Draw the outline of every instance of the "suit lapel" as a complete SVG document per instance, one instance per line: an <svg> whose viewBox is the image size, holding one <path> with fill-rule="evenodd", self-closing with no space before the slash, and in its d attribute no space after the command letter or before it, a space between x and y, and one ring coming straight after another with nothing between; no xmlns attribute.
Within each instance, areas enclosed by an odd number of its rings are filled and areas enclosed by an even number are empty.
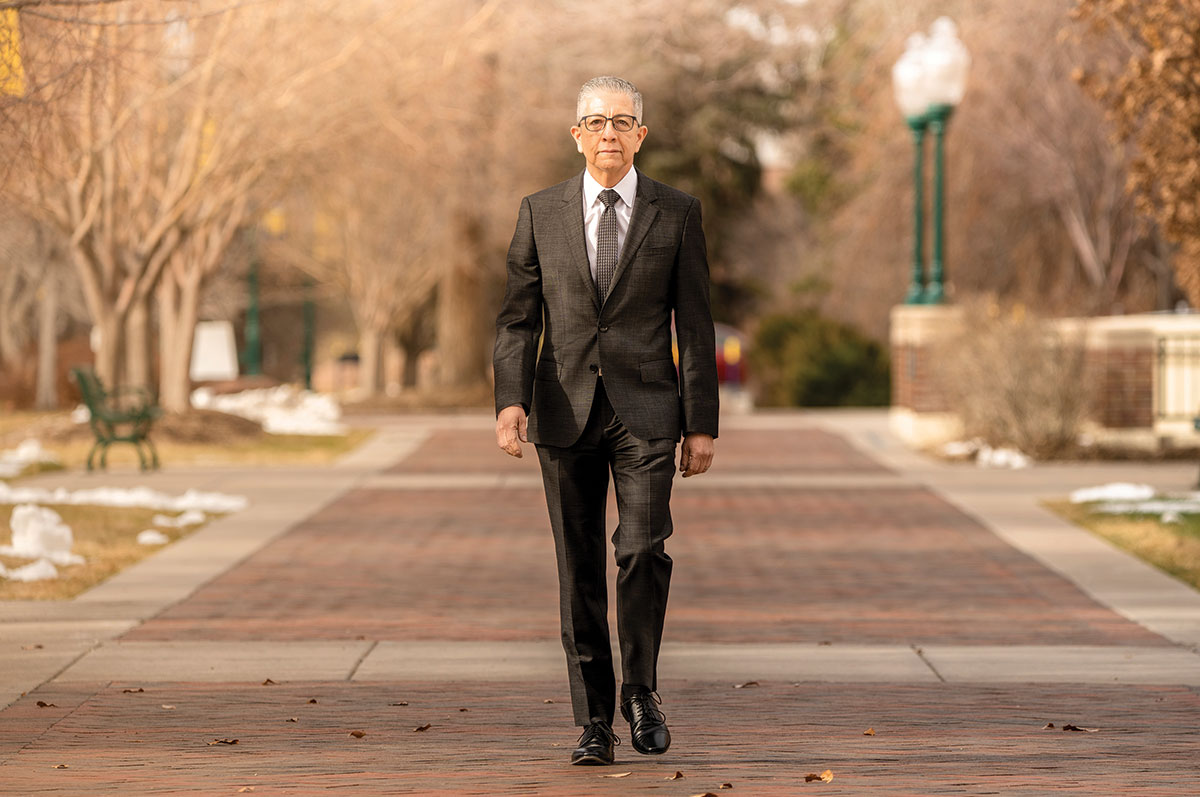
<svg viewBox="0 0 1200 797"><path fill-rule="evenodd" d="M600 307L594 280L592 276L587 252L584 227L582 188L583 172L567 182L563 195L563 203L560 214L567 240L569 257L581 275L585 284L590 288L588 292L592 299L594 308L599 311Z"/></svg>
<svg viewBox="0 0 1200 797"><path fill-rule="evenodd" d="M624 243L609 289L608 296L612 295L616 285L629 265L649 230L660 212L656 205L657 193L652 182L646 176L638 174L636 198L630 223Z"/></svg>

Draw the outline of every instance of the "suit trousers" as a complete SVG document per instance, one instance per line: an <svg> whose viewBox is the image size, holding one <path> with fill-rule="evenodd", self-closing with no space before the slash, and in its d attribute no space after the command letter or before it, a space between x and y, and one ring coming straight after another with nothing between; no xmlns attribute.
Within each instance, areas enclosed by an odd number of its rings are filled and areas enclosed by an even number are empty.
<svg viewBox="0 0 1200 797"><path fill-rule="evenodd" d="M656 671L673 562L663 547L673 528L669 508L676 440L672 439L641 440L630 433L616 416L599 378L590 415L579 440L570 447L537 446L556 551L559 580L562 639L567 661L574 719L581 726L600 719L612 723L615 712L615 683L608 619L605 534L609 474L611 470L619 520L612 538L615 548L618 634L623 681L622 696L626 697L636 688L657 689Z"/></svg>

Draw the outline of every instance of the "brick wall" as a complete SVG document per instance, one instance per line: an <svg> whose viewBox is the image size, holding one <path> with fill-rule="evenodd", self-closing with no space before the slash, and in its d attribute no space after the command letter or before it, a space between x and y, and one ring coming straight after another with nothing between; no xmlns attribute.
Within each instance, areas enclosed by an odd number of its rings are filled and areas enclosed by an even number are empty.
<svg viewBox="0 0 1200 797"><path fill-rule="evenodd" d="M920 412L946 412L952 410L942 388L937 370L938 362L929 345L899 343L892 346L892 405Z"/></svg>
<svg viewBox="0 0 1200 797"><path fill-rule="evenodd" d="M1117 429L1151 428L1154 424L1154 370L1156 362L1155 352L1148 347L1115 346L1102 349L1089 349L1087 357L1087 371L1089 380L1095 388L1094 419L1103 427Z"/></svg>

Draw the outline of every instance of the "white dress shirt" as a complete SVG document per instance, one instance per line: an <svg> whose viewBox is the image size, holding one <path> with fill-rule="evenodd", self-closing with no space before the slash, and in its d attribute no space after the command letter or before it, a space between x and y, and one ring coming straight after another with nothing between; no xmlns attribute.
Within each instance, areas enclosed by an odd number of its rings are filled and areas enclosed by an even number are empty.
<svg viewBox="0 0 1200 797"><path fill-rule="evenodd" d="M595 282L596 274L597 241L600 218L605 209L604 203L599 199L599 194L605 188L585 170L583 181L583 206L586 244L591 273ZM637 174L636 168L631 165L629 171L613 188L621 198L613 205L617 217L618 259L623 248L632 215L633 206L636 196Z"/></svg>

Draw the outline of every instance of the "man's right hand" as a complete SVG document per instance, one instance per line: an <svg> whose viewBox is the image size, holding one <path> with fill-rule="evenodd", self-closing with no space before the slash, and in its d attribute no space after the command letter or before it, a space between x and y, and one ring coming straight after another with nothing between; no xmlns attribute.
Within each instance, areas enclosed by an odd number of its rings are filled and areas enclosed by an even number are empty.
<svg viewBox="0 0 1200 797"><path fill-rule="evenodd" d="M527 417L522 405L512 405L502 409L497 418L496 433L498 446L510 455L519 458L523 456L520 442L528 442L527 431Z"/></svg>

